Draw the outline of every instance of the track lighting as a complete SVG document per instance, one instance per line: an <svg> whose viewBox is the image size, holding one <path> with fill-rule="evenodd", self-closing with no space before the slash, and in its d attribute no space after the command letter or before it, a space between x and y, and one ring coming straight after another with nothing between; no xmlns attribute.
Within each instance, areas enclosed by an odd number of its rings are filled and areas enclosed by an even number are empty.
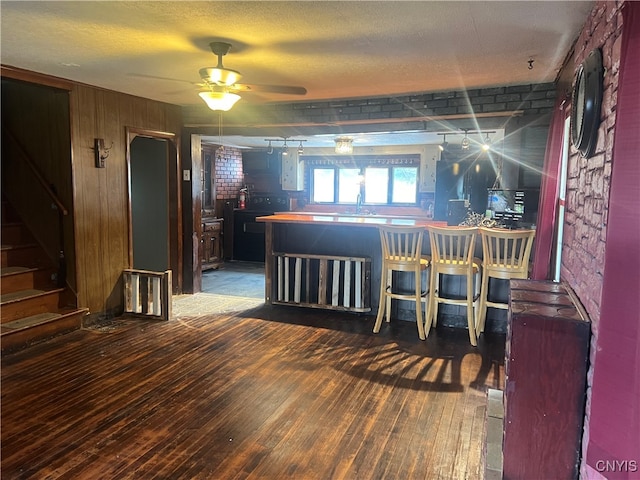
<svg viewBox="0 0 640 480"><path fill-rule="evenodd" d="M464 150L469 150L470 146L470 140L468 137L468 131L464 129L465 135L461 143L461 149Z"/></svg>
<svg viewBox="0 0 640 480"><path fill-rule="evenodd" d="M294 139L287 137L282 137L280 138L269 138L264 140L268 142L267 151L268 154L273 154L274 150L272 143L283 142L281 149L281 155L285 156L289 155L289 147L288 142L294 144L298 141L299 145L296 150L298 155L302 155L304 151L303 144L306 140L304 139Z"/></svg>
<svg viewBox="0 0 640 480"><path fill-rule="evenodd" d="M446 150L448 146L448 142L446 142L446 134L443 134L443 141L438 147L440 151L444 151Z"/></svg>
<svg viewBox="0 0 640 480"><path fill-rule="evenodd" d="M487 132L484 140L482 146L482 150L484 151L488 151L491 147L491 140L489 136L489 133Z"/></svg>

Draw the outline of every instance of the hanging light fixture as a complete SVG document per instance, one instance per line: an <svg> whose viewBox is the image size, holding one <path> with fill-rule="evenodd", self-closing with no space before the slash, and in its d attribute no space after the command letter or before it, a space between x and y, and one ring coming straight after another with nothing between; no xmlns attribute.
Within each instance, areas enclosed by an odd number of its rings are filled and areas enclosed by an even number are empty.
<svg viewBox="0 0 640 480"><path fill-rule="evenodd" d="M440 151L444 151L446 150L448 146L448 142L446 142L446 134L443 134L443 141L438 147Z"/></svg>
<svg viewBox="0 0 640 480"><path fill-rule="evenodd" d="M303 144L302 143L302 139L299 144L299 146L297 150L298 155L302 155L304 152Z"/></svg>
<svg viewBox="0 0 640 480"><path fill-rule="evenodd" d="M273 148L271 142L273 141L269 140L268 141L267 154L269 154L269 155L273 154Z"/></svg>
<svg viewBox="0 0 640 480"><path fill-rule="evenodd" d="M210 90L201 92L198 94L206 103L211 110L218 111L229 111L241 97L234 93L228 92L224 87L218 86L211 86Z"/></svg>
<svg viewBox="0 0 640 480"><path fill-rule="evenodd" d="M468 137L468 130L464 130L465 134L465 136L462 141L461 144L461 149L464 150L469 150L470 146L470 140Z"/></svg>
<svg viewBox="0 0 640 480"><path fill-rule="evenodd" d="M491 140L489 136L489 133L487 132L484 140L482 146L482 150L484 151L488 151L491 147Z"/></svg>
<svg viewBox="0 0 640 480"><path fill-rule="evenodd" d="M288 155L288 147L286 138L285 137L282 152L283 157Z"/></svg>
<svg viewBox="0 0 640 480"><path fill-rule="evenodd" d="M334 140L335 142L335 153L340 154L353 154L353 139L349 137L339 137Z"/></svg>

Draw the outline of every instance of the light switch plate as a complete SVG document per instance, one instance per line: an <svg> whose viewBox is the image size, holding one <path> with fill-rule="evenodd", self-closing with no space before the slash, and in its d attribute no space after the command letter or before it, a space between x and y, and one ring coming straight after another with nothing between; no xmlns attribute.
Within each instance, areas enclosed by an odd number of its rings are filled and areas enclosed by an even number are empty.
<svg viewBox="0 0 640 480"><path fill-rule="evenodd" d="M191 179L190 170L183 170L183 181L190 181Z"/></svg>

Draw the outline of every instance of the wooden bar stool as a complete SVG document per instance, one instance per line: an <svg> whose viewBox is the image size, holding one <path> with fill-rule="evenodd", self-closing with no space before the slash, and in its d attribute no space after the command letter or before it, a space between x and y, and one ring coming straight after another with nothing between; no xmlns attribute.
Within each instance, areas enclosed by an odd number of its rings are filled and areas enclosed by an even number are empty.
<svg viewBox="0 0 640 480"><path fill-rule="evenodd" d="M482 277L479 313L476 327L478 336L484 329L486 317L488 307L508 309L508 303L488 301L488 288L489 278L504 279L524 279L528 278L529 261L536 230L515 230L481 227L479 230L481 235L483 248Z"/></svg>
<svg viewBox="0 0 640 480"><path fill-rule="evenodd" d="M435 328L437 322L438 304L445 303L466 306L470 343L475 347L477 343L476 334L476 325L474 309L477 305L480 292L476 292L479 286L479 277L476 281L474 289L474 277L479 274L481 261L474 257L474 250L478 229L474 227L458 227L454 226L442 227L429 226L427 229L429 233L431 248L431 280L426 324L428 329L432 324ZM442 297L439 290L440 274L463 276L466 280L466 298L452 298Z"/></svg>
<svg viewBox="0 0 640 480"><path fill-rule="evenodd" d="M382 247L382 266L380 286L380 298L378 311L373 331L379 333L383 317L386 316L386 321L390 322L392 299L415 301L416 320L420 340L426 340L422 311L422 303L427 301L427 294L421 291L422 284L420 275L429 267L429 257L421 254L423 241L424 227L402 227L380 226L379 230ZM392 282L394 272L414 272L415 288L413 293L394 293Z"/></svg>

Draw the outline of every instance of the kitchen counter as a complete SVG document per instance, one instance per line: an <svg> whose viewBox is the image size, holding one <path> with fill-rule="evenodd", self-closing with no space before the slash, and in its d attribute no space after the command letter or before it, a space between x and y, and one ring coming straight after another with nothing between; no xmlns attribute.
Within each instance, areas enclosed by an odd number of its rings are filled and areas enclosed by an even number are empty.
<svg viewBox="0 0 640 480"><path fill-rule="evenodd" d="M446 222L432 220L425 217L404 216L396 215L368 215L333 213L297 212L291 213L277 213L273 215L261 217L255 219L260 222L300 224L310 224L365 227L392 226L422 226L435 225L439 226L446 225Z"/></svg>

